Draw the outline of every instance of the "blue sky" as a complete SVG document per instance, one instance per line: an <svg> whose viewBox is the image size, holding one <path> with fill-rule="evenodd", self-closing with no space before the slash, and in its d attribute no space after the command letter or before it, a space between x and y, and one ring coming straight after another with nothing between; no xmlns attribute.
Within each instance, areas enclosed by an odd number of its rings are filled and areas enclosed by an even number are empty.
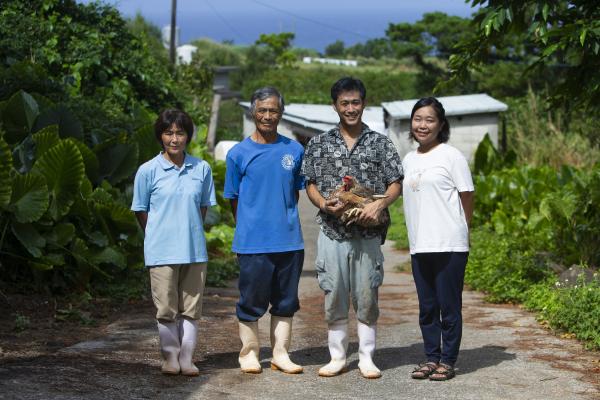
<svg viewBox="0 0 600 400"><path fill-rule="evenodd" d="M340 39L347 45L365 41L370 38L383 37L389 23L412 22L419 20L424 12L441 11L451 15L467 17L475 10L462 0L411 0L368 0L364 1L350 0L302 0L298 1L272 0L177 0L177 21L180 28L180 43L186 43L199 37L208 37L217 41L232 40L237 44L251 44L263 33L295 32L296 36L294 46L314 48L322 52L326 45ZM115 5L125 17L130 17L139 12L147 19L159 27L169 24L171 0L106 0L102 2ZM86 4L90 0L80 0Z"/></svg>

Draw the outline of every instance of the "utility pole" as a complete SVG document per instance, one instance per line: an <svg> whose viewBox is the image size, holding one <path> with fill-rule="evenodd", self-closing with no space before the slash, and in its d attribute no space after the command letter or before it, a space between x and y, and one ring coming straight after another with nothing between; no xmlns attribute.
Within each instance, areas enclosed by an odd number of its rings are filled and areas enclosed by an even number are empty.
<svg viewBox="0 0 600 400"><path fill-rule="evenodd" d="M171 18L170 33L170 44L169 51L171 64L175 67L176 59L176 14L177 0L172 0Z"/></svg>

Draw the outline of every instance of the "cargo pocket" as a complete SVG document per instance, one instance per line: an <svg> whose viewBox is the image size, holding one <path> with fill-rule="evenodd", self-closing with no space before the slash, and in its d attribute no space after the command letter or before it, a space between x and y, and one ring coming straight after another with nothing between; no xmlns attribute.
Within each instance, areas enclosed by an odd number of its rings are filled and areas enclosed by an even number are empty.
<svg viewBox="0 0 600 400"><path fill-rule="evenodd" d="M316 269L319 287L327 293L331 292L332 288L331 279L325 268L325 264L324 260L316 260Z"/></svg>
<svg viewBox="0 0 600 400"><path fill-rule="evenodd" d="M377 288L381 286L383 281L384 274L383 263L383 258L377 260L371 271L370 276L371 288Z"/></svg>

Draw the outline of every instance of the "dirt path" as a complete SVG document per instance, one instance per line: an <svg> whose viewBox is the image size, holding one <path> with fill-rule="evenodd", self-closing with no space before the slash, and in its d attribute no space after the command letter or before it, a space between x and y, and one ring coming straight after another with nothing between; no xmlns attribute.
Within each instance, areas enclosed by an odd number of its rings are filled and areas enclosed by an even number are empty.
<svg viewBox="0 0 600 400"><path fill-rule="evenodd" d="M395 271L395 267L406 262L409 256L385 246L386 274L380 297L381 312L375 361L384 373L382 379L368 381L359 376L357 365L357 342L354 323L351 323L350 372L334 378L318 378L317 369L329 360L326 345L326 325L323 321L322 295L317 285L312 265L317 228L311 222L313 211L303 198L303 226L307 243L307 260L301 282L302 308L295 319L291 358L305 366L305 374L292 376L268 369L270 354L268 343L268 317L261 319L261 360L266 371L259 375L244 375L239 372L237 362L239 345L234 309L237 293L236 288L207 290L196 359L202 375L198 378L166 377L159 373L158 347L151 304L133 307L129 314L102 328L85 331L85 336L92 339L78 341L66 332L62 333L67 339L59 337L47 338L52 345L36 346L32 343L29 352L21 339L19 349L4 341L0 350L0 399L269 399L292 398L363 399L424 399L429 398L466 399L600 399L600 353L586 351L574 340L555 337L538 325L532 314L510 305L491 305L483 302L481 293L466 291L464 298L465 328L456 379L443 383L411 380L409 376L414 364L422 360L422 346L417 321L417 303L412 278L409 273Z"/></svg>

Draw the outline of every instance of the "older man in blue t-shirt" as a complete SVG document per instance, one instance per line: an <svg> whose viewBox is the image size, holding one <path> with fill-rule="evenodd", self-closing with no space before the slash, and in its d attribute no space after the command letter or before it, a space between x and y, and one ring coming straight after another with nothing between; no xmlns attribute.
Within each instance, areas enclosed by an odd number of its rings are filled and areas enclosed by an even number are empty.
<svg viewBox="0 0 600 400"><path fill-rule="evenodd" d="M284 99L275 88L265 87L255 91L251 98L250 111L256 126L254 133L231 149L226 158L227 168L224 197L230 199L236 224L235 234L232 248L238 255L240 270L239 286L240 298L237 304L237 314L242 347L239 357L241 371L248 373L258 373L262 371L259 360L258 319L264 315L270 304L271 322L272 368L293 374L302 372L303 368L289 359L288 351L291 340L292 318L295 312L299 310L298 286L304 258L304 247L297 207L298 191L304 188L304 182L299 173L303 155L303 148L300 144L277 133L277 128L284 109Z"/></svg>

